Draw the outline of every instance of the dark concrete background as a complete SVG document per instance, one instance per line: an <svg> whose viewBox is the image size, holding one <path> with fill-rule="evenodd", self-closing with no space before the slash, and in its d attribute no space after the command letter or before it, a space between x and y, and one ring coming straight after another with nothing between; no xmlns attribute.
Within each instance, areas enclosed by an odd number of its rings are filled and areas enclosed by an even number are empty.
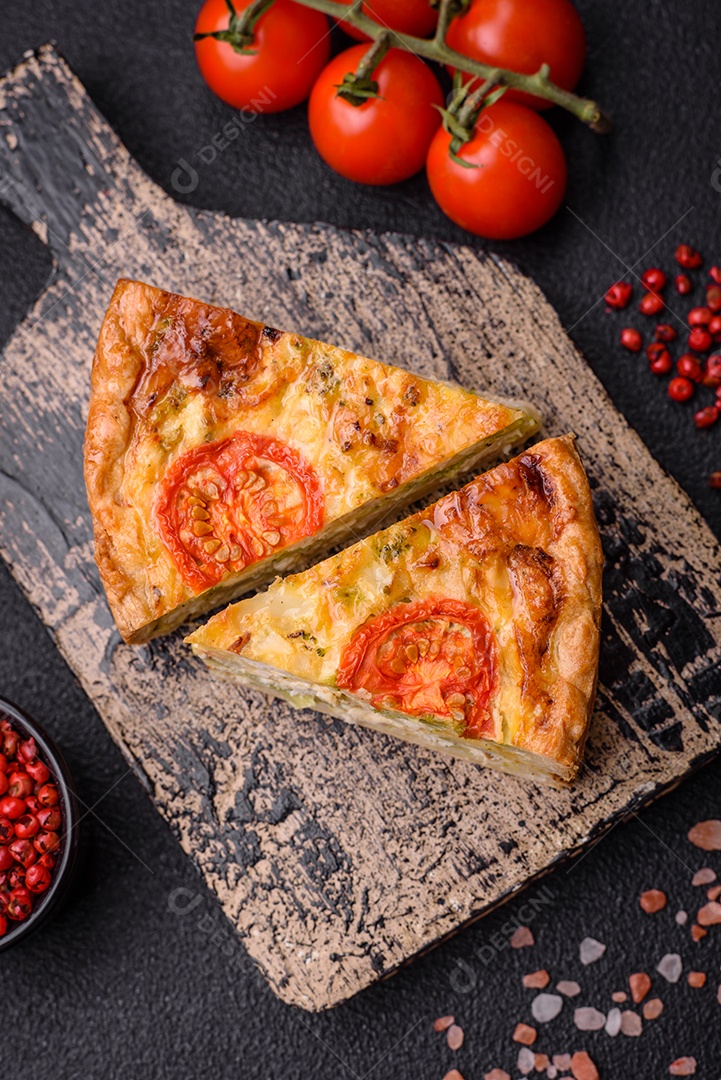
<svg viewBox="0 0 721 1080"><path fill-rule="evenodd" d="M665 1013L636 1039L574 1030L570 1005L541 1034L536 1049L552 1054L587 1047L605 1078L644 1080L666 1076L673 1058L695 1054L702 1080L718 1080L721 1070L720 950L712 932L696 946L673 919L679 907L693 912L704 896L688 882L692 871L708 863L721 872L721 856L702 856L684 836L699 819L719 816L721 765L712 765L631 823L618 827L577 863L546 879L551 899L531 922L538 944L531 950L489 952L488 942L525 908L523 896L391 979L324 1017L309 1016L280 1004L259 978L241 974L228 937L212 937L223 919L116 749L33 613L4 569L0 571L0 691L43 719L68 754L85 802L98 805L86 823L87 869L73 904L43 933L0 959L3 1009L0 1068L50 1080L96 1077L190 1080L205 1074L225 1078L390 1077L438 1080L454 1065L470 1080L497 1066L518 1077L511 1034L517 1020L530 1021L530 992L521 989L520 974L546 966L554 978L577 978L584 990L577 1003L609 1010L611 993L635 970L652 970L665 951L680 951L686 967L708 972L708 987L668 986L656 975L653 989L666 1003ZM579 1L589 39L589 59L581 91L598 98L616 119L614 135L598 139L569 116L550 117L569 154L568 205L542 233L516 244L493 245L539 282L619 407L720 533L721 494L707 489L708 473L721 465L721 431L695 432L688 407L672 406L641 360L616 347L619 326L642 318L606 315L598 298L628 264L672 266L673 249L684 240L701 248L709 262L721 261L721 184L713 180L721 150L717 57L721 15L714 0L628 4L615 0ZM6 0L0 32L0 70L15 64L25 50L53 38L116 131L153 179L166 188L181 156L197 165L201 180L189 201L231 214L401 231L469 242L435 207L422 176L389 190L360 189L331 174L313 153L302 109L257 121L208 167L197 153L223 125L230 113L202 87L188 42L197 5L189 0L107 3ZM5 340L44 284L49 268L47 253L33 235L0 209L0 341ZM454 1056L429 1028L433 1016L452 1011L466 1030L466 1045ZM637 896L652 885L669 892L669 908L653 918L639 912ZM587 933L609 945L603 960L584 970L578 963L578 943ZM171 912L168 899L178 887L200 894L199 907L184 917ZM468 993L452 989L458 958L470 966Z"/></svg>

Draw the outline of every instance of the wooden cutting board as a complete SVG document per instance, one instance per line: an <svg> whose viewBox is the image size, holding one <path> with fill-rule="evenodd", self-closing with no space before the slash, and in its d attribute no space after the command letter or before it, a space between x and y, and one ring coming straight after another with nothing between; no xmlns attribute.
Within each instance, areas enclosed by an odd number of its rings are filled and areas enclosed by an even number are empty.
<svg viewBox="0 0 721 1080"><path fill-rule="evenodd" d="M668 788L718 750L721 712L721 561L716 540L678 486L661 469L612 405L537 287L504 261L470 250L392 235L365 235L325 227L239 221L178 206L142 173L57 54L45 46L0 83L0 191L2 200L50 246L55 262L53 277L0 360L0 550L119 745L235 926L246 948L281 999L314 1011L332 1006L382 977L581 848L619 818ZM471 388L536 402L552 435L575 429L591 478L607 559L600 689L584 773L572 792L555 792L500 776L215 682L175 636L138 649L123 645L115 631L96 573L81 467L83 433L94 342L116 278L122 274L231 307L255 319L333 341L432 377L452 377Z"/></svg>

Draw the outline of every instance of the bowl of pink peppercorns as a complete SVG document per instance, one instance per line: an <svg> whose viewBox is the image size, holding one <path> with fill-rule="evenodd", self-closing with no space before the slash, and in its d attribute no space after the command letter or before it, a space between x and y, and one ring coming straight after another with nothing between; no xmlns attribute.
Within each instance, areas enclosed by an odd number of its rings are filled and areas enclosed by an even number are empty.
<svg viewBox="0 0 721 1080"><path fill-rule="evenodd" d="M66 894L77 863L79 811L72 778L64 759L52 741L33 719L13 704L0 697L0 951L23 940L47 920Z"/></svg>

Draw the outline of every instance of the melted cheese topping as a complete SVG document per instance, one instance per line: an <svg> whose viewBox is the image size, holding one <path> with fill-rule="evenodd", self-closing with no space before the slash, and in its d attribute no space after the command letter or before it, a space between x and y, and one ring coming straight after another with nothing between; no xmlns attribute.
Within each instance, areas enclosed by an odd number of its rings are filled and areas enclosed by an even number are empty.
<svg viewBox="0 0 721 1080"><path fill-rule="evenodd" d="M344 651L360 626L399 605L440 598L460 601L479 608L493 631L498 657L497 679L491 703L492 740L549 757L572 772L578 765L595 686L600 615L601 552L587 481L570 437L540 443L525 455L497 468L437 502L433 507L358 543L305 572L274 583L267 592L226 609L188 639L200 656L229 652L319 685L333 688ZM435 719L450 729L446 716Z"/></svg>
<svg viewBox="0 0 721 1080"><path fill-rule="evenodd" d="M121 578L150 618L157 619L195 595L182 580L160 534L155 515L159 487L172 464L191 449L222 440L241 430L274 438L298 451L315 472L323 493L326 526L407 486L459 455L467 454L507 432L508 442L529 435L537 421L522 411L491 402L459 388L428 380L323 343L263 327L232 312L170 294L136 282L119 282L102 329L96 356L86 452L86 478L96 526L99 565L112 603L111 577Z"/></svg>

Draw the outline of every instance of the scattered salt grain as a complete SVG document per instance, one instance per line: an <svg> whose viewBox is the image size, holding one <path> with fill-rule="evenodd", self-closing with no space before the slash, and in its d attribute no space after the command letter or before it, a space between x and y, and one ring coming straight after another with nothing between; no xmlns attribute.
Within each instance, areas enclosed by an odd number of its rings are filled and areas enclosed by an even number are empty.
<svg viewBox="0 0 721 1080"><path fill-rule="evenodd" d="M697 924L693 924L691 928L691 936L695 943L697 942L707 935L708 931Z"/></svg>
<svg viewBox="0 0 721 1080"><path fill-rule="evenodd" d="M546 970L541 970L524 975L522 980L524 988L543 989L549 984L550 976Z"/></svg>
<svg viewBox="0 0 721 1080"><path fill-rule="evenodd" d="M625 992L622 991L612 992L611 997L613 1001L618 1003L622 1003L626 1001L628 996Z"/></svg>
<svg viewBox="0 0 721 1080"><path fill-rule="evenodd" d="M717 1000L720 1005L721 1003L721 985L720 985L717 991Z"/></svg>
<svg viewBox="0 0 721 1080"><path fill-rule="evenodd" d="M715 881L717 876L715 871L712 869L707 867L699 870L694 874L691 882L693 886L711 885Z"/></svg>
<svg viewBox="0 0 721 1080"><path fill-rule="evenodd" d="M506 1071L499 1068L495 1068L485 1075L483 1080L511 1080L510 1075Z"/></svg>
<svg viewBox="0 0 721 1080"><path fill-rule="evenodd" d="M551 1064L546 1067L546 1076L551 1080L555 1080L558 1075L558 1070L556 1066Z"/></svg>
<svg viewBox="0 0 721 1080"><path fill-rule="evenodd" d="M651 980L646 973L634 973L629 978L629 983L632 999L635 1004L639 1004L645 998L651 987Z"/></svg>
<svg viewBox="0 0 721 1080"><path fill-rule="evenodd" d="M536 996L531 1005L531 1011L535 1020L540 1023L546 1023L554 1019L560 1012L563 1006L563 998L557 995L545 993L541 993Z"/></svg>
<svg viewBox="0 0 721 1080"><path fill-rule="evenodd" d="M534 1056L534 1067L537 1072L545 1071L549 1064L549 1059L546 1054L536 1053Z"/></svg>
<svg viewBox="0 0 721 1080"><path fill-rule="evenodd" d="M661 1014L663 1010L663 1002L657 997L646 1002L643 1007L643 1017L647 1020L652 1020L658 1018Z"/></svg>
<svg viewBox="0 0 721 1080"><path fill-rule="evenodd" d="M557 991L567 997L573 997L578 995L581 991L581 987L577 982L569 980L561 980L556 986Z"/></svg>
<svg viewBox="0 0 721 1080"><path fill-rule="evenodd" d="M637 1013L627 1010L622 1013L621 1022L621 1031L624 1035L633 1037L640 1036L642 1032L642 1019Z"/></svg>
<svg viewBox="0 0 721 1080"><path fill-rule="evenodd" d="M688 974L687 980L690 987L695 988L701 988L705 985L707 977L705 972L693 971Z"/></svg>
<svg viewBox="0 0 721 1080"><path fill-rule="evenodd" d="M656 970L670 983L677 983L682 973L682 961L679 954L666 954L661 960L657 966Z"/></svg>
<svg viewBox="0 0 721 1080"><path fill-rule="evenodd" d="M669 1073L674 1076L690 1076L695 1075L697 1063L695 1058L691 1057L682 1057L673 1062L669 1068Z"/></svg>
<svg viewBox="0 0 721 1080"><path fill-rule="evenodd" d="M707 890L707 898L712 901L718 900L721 895L721 885L717 885L712 887Z"/></svg>
<svg viewBox="0 0 721 1080"><path fill-rule="evenodd" d="M520 1072L526 1075L534 1069L535 1059L535 1054L525 1046L519 1051L517 1064Z"/></svg>
<svg viewBox="0 0 721 1080"><path fill-rule="evenodd" d="M554 1055L552 1059L553 1064L561 1071L568 1071L571 1067L571 1063L572 1059L570 1054L563 1054L559 1055Z"/></svg>
<svg viewBox="0 0 721 1080"><path fill-rule="evenodd" d="M721 904L715 901L711 901L700 909L697 915L697 921L700 926L705 927L721 923Z"/></svg>
<svg viewBox="0 0 721 1080"><path fill-rule="evenodd" d="M511 947L517 949L534 945L534 938L530 929L524 926L519 926L511 937L510 942Z"/></svg>
<svg viewBox="0 0 721 1080"><path fill-rule="evenodd" d="M531 1046L535 1041L537 1037L537 1030L531 1026L524 1023L518 1023L515 1029L512 1037L514 1041L522 1044L526 1046Z"/></svg>
<svg viewBox="0 0 721 1080"><path fill-rule="evenodd" d="M455 1017L451 1015L443 1016L436 1019L433 1024L433 1028L435 1032L440 1033L444 1032L453 1025L455 1021Z"/></svg>
<svg viewBox="0 0 721 1080"><path fill-rule="evenodd" d="M602 1029L606 1022L606 1015L593 1007L578 1007L574 1013L574 1023L577 1028L582 1031L593 1031Z"/></svg>
<svg viewBox="0 0 721 1080"><path fill-rule="evenodd" d="M721 850L721 821L717 820L709 820L698 823L688 832L688 838L691 843L700 848L707 851Z"/></svg>
<svg viewBox="0 0 721 1080"><path fill-rule="evenodd" d="M639 899L640 906L644 912L651 914L657 913L665 908L667 901L666 895L663 891L656 889L651 889L642 893Z"/></svg>
<svg viewBox="0 0 721 1080"><path fill-rule="evenodd" d="M573 1077L577 1080L599 1080L599 1073L594 1063L588 1054L584 1051L580 1051L573 1054L570 1066Z"/></svg>
<svg viewBox="0 0 721 1080"><path fill-rule="evenodd" d="M447 1034L447 1041L449 1048L453 1051L459 1050L463 1044L464 1040L464 1033L462 1028L456 1024L452 1024L449 1028Z"/></svg>
<svg viewBox="0 0 721 1080"><path fill-rule="evenodd" d="M605 1027L605 1032L610 1036L615 1037L621 1031L621 1010L616 1007L610 1010L607 1017Z"/></svg>
<svg viewBox="0 0 721 1080"><path fill-rule="evenodd" d="M676 913L675 920L678 925L685 925L688 919L688 916L686 912L682 910L680 910Z"/></svg>
<svg viewBox="0 0 721 1080"><path fill-rule="evenodd" d="M579 952L581 964L588 965L598 960L606 952L606 945L590 937L586 937L580 944Z"/></svg>
<svg viewBox="0 0 721 1080"><path fill-rule="evenodd" d="M446 1074L443 1080L464 1080L464 1079L459 1071L455 1069L453 1069Z"/></svg>

